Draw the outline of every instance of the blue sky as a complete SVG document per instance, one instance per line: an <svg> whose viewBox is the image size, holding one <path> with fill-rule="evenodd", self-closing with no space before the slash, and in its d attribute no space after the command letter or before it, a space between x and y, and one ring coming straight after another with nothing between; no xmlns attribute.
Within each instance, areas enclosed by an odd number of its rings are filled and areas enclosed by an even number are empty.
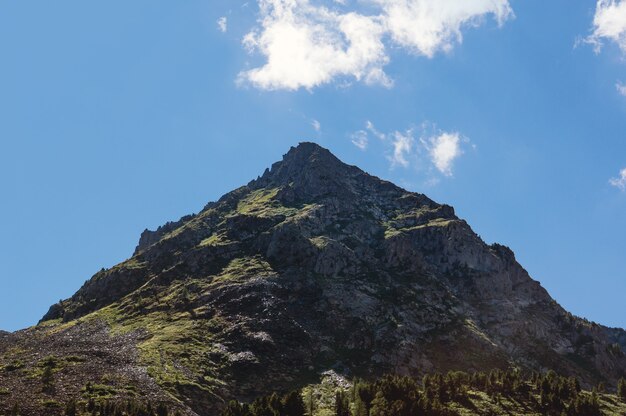
<svg viewBox="0 0 626 416"><path fill-rule="evenodd" d="M14 330L35 324L51 304L74 293L94 272L129 258L142 231L199 210L207 202L252 179L299 141L315 140L347 162L453 207L488 243L499 242L512 247L518 259L560 304L576 314L607 325L626 327L624 305L626 290L626 170L626 105L626 92L618 88L626 82L626 1L511 0L378 0L374 1L232 0L170 2L150 0L94 2L64 1L0 2L0 230L0 329Z"/></svg>

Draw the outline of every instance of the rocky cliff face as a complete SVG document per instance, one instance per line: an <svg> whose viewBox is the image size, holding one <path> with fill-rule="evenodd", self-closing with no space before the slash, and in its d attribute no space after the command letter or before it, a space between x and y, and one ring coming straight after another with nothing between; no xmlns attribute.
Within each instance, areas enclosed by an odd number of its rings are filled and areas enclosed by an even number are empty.
<svg viewBox="0 0 626 416"><path fill-rule="evenodd" d="M349 376L371 377L390 372L419 375L429 371L454 369L483 370L513 366L528 370L553 370L580 377L586 385L603 381L611 385L626 372L626 332L583 321L563 310L517 262L512 251L502 245L486 245L450 206L437 204L423 195L409 192L341 162L325 149L311 143L301 143L265 172L261 177L207 205L200 213L143 233L132 259L94 275L74 296L52 307L39 326L19 334L21 340L62 334L95 325L104 325L112 338L132 333L138 369L144 369L161 390L181 399L190 411L208 415L229 398L249 399L270 390L287 389L316 380L322 372L331 369ZM23 340L25 350L37 348Z"/></svg>

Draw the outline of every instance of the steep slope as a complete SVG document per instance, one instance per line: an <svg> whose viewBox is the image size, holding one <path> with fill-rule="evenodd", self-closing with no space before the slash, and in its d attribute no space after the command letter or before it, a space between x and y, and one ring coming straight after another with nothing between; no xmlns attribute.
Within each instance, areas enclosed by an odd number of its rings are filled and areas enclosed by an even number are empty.
<svg viewBox="0 0 626 416"><path fill-rule="evenodd" d="M51 307L39 326L10 336L22 349L11 352L8 342L0 341L0 364L23 357L35 366L39 346L31 340L82 332L99 325L111 340L128 336L137 360L125 361L137 374L144 370L158 387L150 393L175 403L177 399L199 414L211 414L231 397L246 401L271 390L286 389L316 381L321 373L331 368L350 376L373 377L388 372L416 375L435 370L482 370L494 368L553 369L563 374L578 376L587 386L602 381L614 386L616 379L626 374L626 332L583 321L564 311L516 261L513 252L502 245L486 245L450 206L437 204L423 195L412 193L341 162L325 149L311 143L301 143L257 179L207 205L200 213L143 233L133 257L115 267L98 272L69 299ZM0 372L0 382L15 381L15 372ZM117 386L126 375L108 377Z"/></svg>

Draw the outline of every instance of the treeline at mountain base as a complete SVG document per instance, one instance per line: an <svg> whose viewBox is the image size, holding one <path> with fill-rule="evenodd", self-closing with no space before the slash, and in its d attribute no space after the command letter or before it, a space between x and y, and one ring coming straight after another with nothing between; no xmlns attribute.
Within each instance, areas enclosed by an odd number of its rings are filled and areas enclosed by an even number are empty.
<svg viewBox="0 0 626 416"><path fill-rule="evenodd" d="M579 381L573 377L562 377L551 371L544 374L533 373L524 378L518 371L506 371L494 370L488 374L480 372L470 374L463 372L427 375L421 380L409 377L387 376L373 382L357 380L348 388L308 388L303 391L294 391L284 395L276 393L259 398L250 404L231 401L221 416L403 416L528 415L583 416L610 415L626 415L626 382L621 378L616 392L609 393L602 384L589 391L582 390Z"/></svg>
<svg viewBox="0 0 626 416"><path fill-rule="evenodd" d="M286 393L274 393L258 398L251 403L229 401L220 416L435 416L496 415L529 416L536 415L573 416L626 415L626 382L623 378L619 380L616 391L609 391L601 384L590 390L583 390L575 377L562 377L551 371L544 374L532 373L524 377L518 370L505 371L494 370L489 373L478 372L469 374L464 372L435 373L424 376L421 380L410 377L389 375L374 381L356 380L339 385L326 381ZM180 416L191 414L180 407L137 399L116 400L112 399L77 398L64 404L50 403L49 415L78 416ZM31 416L20 410L19 404L15 402L7 416Z"/></svg>

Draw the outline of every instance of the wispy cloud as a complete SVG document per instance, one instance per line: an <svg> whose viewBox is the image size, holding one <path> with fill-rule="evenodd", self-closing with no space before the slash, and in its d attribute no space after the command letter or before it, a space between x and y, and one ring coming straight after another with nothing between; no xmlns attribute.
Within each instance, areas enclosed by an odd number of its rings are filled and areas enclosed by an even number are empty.
<svg viewBox="0 0 626 416"><path fill-rule="evenodd" d="M408 167L409 165L408 156L411 152L414 144L414 139L412 134L412 130L408 130L407 132L403 133L397 132L397 131L392 134L391 143L393 147L393 152L390 158L391 163L392 167L399 166Z"/></svg>
<svg viewBox="0 0 626 416"><path fill-rule="evenodd" d="M223 33L227 32L228 28L228 24L227 17L223 16L218 19L217 22L218 29Z"/></svg>
<svg viewBox="0 0 626 416"><path fill-rule="evenodd" d="M367 132L363 130L359 130L351 134L351 142L358 148L363 151L367 149L369 140L368 141L368 136Z"/></svg>
<svg viewBox="0 0 626 416"><path fill-rule="evenodd" d="M626 191L626 168L625 168L620 171L619 175L615 178L611 178L609 181L610 184L618 188L622 191Z"/></svg>
<svg viewBox="0 0 626 416"><path fill-rule="evenodd" d="M439 130L428 123L424 123L419 129L412 128L405 131L393 131L389 133L384 133L378 130L371 121L366 121L364 130L359 130L351 134L352 143L362 150L366 149L369 143L369 138L373 137L378 139L377 143L381 143L386 148L387 158L390 162L390 168L400 167L405 168L412 167L430 172L429 184L434 184L439 182L438 176L452 177L455 163L464 153L463 148L471 142L457 132L448 132Z"/></svg>
<svg viewBox="0 0 626 416"><path fill-rule="evenodd" d="M621 82L619 82L616 84L616 88L619 94L626 97L626 85Z"/></svg>
<svg viewBox="0 0 626 416"><path fill-rule="evenodd" d="M316 132L320 132L321 130L321 124L318 120L314 119L310 121L313 128Z"/></svg>
<svg viewBox="0 0 626 416"><path fill-rule="evenodd" d="M381 140L386 140L386 135L377 130L376 128L372 122L368 120L367 122L366 120L366 129L373 135L377 138Z"/></svg>
<svg viewBox="0 0 626 416"><path fill-rule="evenodd" d="M593 22L592 34L585 40L593 45L598 53L603 45L604 41L608 40L616 43L623 52L626 53L626 0L597 0L596 9Z"/></svg>
<svg viewBox="0 0 626 416"><path fill-rule="evenodd" d="M375 84L390 88L394 83L383 70L390 60L386 50L389 42L413 53L431 58L439 51L447 52L462 41L462 28L479 26L486 15L492 15L499 24L503 24L513 13L508 0L387 0L371 0L372 14L364 14L344 1L304 0L259 0L260 12L259 25L245 36L243 42L250 52L258 52L267 59L264 65L240 73L239 81L266 90L284 89L288 90L311 89L338 79L360 81L370 85Z"/></svg>

